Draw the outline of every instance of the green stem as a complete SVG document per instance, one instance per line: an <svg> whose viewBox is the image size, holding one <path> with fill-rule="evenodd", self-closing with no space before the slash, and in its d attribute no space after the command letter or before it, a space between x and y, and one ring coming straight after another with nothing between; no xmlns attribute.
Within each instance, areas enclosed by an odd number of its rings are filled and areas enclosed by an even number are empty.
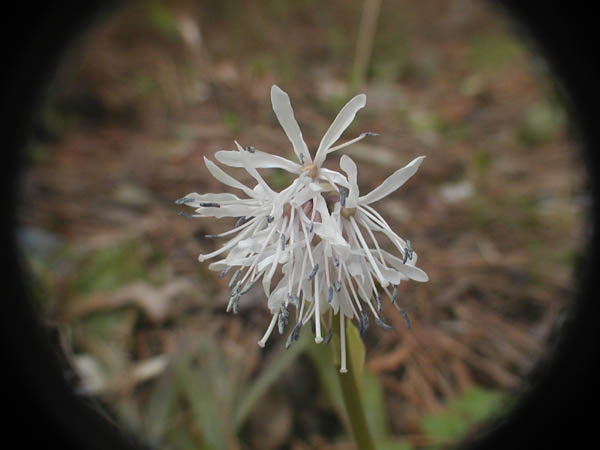
<svg viewBox="0 0 600 450"><path fill-rule="evenodd" d="M375 450L375 448L365 415L359 390L359 381L358 374L354 373L352 361L353 356L350 352L349 346L346 346L348 373L340 373L338 368L338 376L341 388L344 403L352 432L357 446L359 450ZM340 323L339 316L333 316L332 325L334 336L340 338ZM345 328L352 325L345 319ZM340 350L336 347L335 352ZM345 332L347 341L347 334Z"/></svg>

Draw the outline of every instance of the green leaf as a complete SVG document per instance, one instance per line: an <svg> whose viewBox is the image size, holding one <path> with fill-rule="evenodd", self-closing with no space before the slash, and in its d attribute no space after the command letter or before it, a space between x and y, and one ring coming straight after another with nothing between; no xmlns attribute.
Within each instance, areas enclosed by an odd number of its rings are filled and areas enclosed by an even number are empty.
<svg viewBox="0 0 600 450"><path fill-rule="evenodd" d="M367 370L363 370L362 379L360 389L362 401L364 408L367 421L374 439L383 439L389 435L388 425L384 400L384 395L383 388L377 377Z"/></svg>
<svg viewBox="0 0 600 450"><path fill-rule="evenodd" d="M357 328L353 326L347 320L346 329L346 342L348 355L351 355L350 362L351 360L351 366L348 370L352 370L355 375L355 379L360 380L361 378L365 360L366 353L364 345Z"/></svg>
<svg viewBox="0 0 600 450"><path fill-rule="evenodd" d="M480 422L486 420L502 411L504 404L505 397L502 393L478 387L472 387L452 402L450 403L449 408L452 411L462 415L467 420L469 424Z"/></svg>
<svg viewBox="0 0 600 450"><path fill-rule="evenodd" d="M239 429L243 424L256 403L279 377L297 358L304 350L311 339L309 333L304 333L297 342L294 343L289 349L281 348L269 366L266 367L243 395L235 410L235 428Z"/></svg>
<svg viewBox="0 0 600 450"><path fill-rule="evenodd" d="M176 403L177 393L177 385L175 382L173 372L169 367L161 377L153 391L145 409L144 422L145 436L149 444L153 446L159 447L162 437L168 425Z"/></svg>

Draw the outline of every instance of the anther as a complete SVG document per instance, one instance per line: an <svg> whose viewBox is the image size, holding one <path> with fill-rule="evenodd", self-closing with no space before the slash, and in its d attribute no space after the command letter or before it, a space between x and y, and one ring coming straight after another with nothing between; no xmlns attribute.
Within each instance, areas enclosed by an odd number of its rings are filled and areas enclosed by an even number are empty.
<svg viewBox="0 0 600 450"><path fill-rule="evenodd" d="M290 294L289 293L288 298L289 302L294 305L294 306L299 307L299 297L297 296L293 296Z"/></svg>
<svg viewBox="0 0 600 450"><path fill-rule="evenodd" d="M219 273L218 278L222 278L226 276L230 271L232 268L232 266L230 266L228 267Z"/></svg>
<svg viewBox="0 0 600 450"><path fill-rule="evenodd" d="M253 146L246 146L245 149L247 151L250 153L255 153L255 149L256 150Z"/></svg>
<svg viewBox="0 0 600 450"><path fill-rule="evenodd" d="M215 202L202 202L198 204L202 207L211 207L220 208L220 204Z"/></svg>
<svg viewBox="0 0 600 450"><path fill-rule="evenodd" d="M391 301L394 305L395 303L397 298L398 292L398 285L394 285L392 293Z"/></svg>
<svg viewBox="0 0 600 450"><path fill-rule="evenodd" d="M362 133L364 135L362 136L369 137L378 136L381 134L374 132L366 132Z"/></svg>
<svg viewBox="0 0 600 450"><path fill-rule="evenodd" d="M219 237L219 235L217 234L207 234L203 236L207 239L211 239Z"/></svg>
<svg viewBox="0 0 600 450"><path fill-rule="evenodd" d="M393 327L385 323L382 319L377 316L375 316L375 321L378 326L383 329L387 331L392 331L393 329Z"/></svg>
<svg viewBox="0 0 600 450"><path fill-rule="evenodd" d="M231 289L237 280L238 277L241 271L241 269L237 269L235 273L233 275L229 283L229 288Z"/></svg>
<svg viewBox="0 0 600 450"><path fill-rule="evenodd" d="M407 246L405 250L405 252L403 260L403 264L405 264L409 259L412 260L413 252L411 245L409 240L406 241Z"/></svg>
<svg viewBox="0 0 600 450"><path fill-rule="evenodd" d="M193 201L193 199L188 197L183 197L176 200L175 203L179 205L187 203Z"/></svg>
<svg viewBox="0 0 600 450"><path fill-rule="evenodd" d="M181 216L189 219L193 218L195 217L189 214L184 212L177 212L179 213L177 214Z"/></svg>
<svg viewBox="0 0 600 450"><path fill-rule="evenodd" d="M246 220L245 216L242 216L238 218L234 226L234 228L236 228L244 223Z"/></svg>
<svg viewBox="0 0 600 450"><path fill-rule="evenodd" d="M281 250L283 251L285 250L286 242L286 238L285 234L281 234L280 239L281 246Z"/></svg>
<svg viewBox="0 0 600 450"><path fill-rule="evenodd" d="M267 218L267 223L269 223L269 224L273 222L274 220L274 216L269 215Z"/></svg>
<svg viewBox="0 0 600 450"><path fill-rule="evenodd" d="M361 314L360 326L359 333L361 337L366 332L369 327L369 319L367 313L363 310L360 312Z"/></svg>
<svg viewBox="0 0 600 450"><path fill-rule="evenodd" d="M410 329L411 328L411 324L407 314L404 309L400 308L399 307L399 311L407 327L408 328Z"/></svg>
<svg viewBox="0 0 600 450"><path fill-rule="evenodd" d="M329 329L328 333L325 338L323 342L324 345L326 345L331 341L333 334L332 329Z"/></svg>
<svg viewBox="0 0 600 450"><path fill-rule="evenodd" d="M243 295L247 293L255 284L258 280L259 279L255 279L249 283L248 282L246 286L240 293L240 295Z"/></svg>
<svg viewBox="0 0 600 450"><path fill-rule="evenodd" d="M333 296L334 289L331 285L328 290L328 303L331 303Z"/></svg>
<svg viewBox="0 0 600 450"><path fill-rule="evenodd" d="M375 296L377 307L377 311L380 312L381 312L382 308L382 304L381 297L379 293L376 293Z"/></svg>
<svg viewBox="0 0 600 450"><path fill-rule="evenodd" d="M312 281L315 276L316 275L319 268L319 264L315 264L315 265L310 273L308 277L308 281Z"/></svg>
<svg viewBox="0 0 600 450"><path fill-rule="evenodd" d="M342 187L340 187L340 192L339 190L340 196L340 202L342 207L345 207L346 199L346 192L344 188Z"/></svg>
<svg viewBox="0 0 600 450"><path fill-rule="evenodd" d="M336 281L334 284L336 292L340 292L342 287L342 285L340 281Z"/></svg>
<svg viewBox="0 0 600 450"><path fill-rule="evenodd" d="M230 312L233 309L234 314L237 314L238 308L237 309L237 304L240 298L240 295L236 295L231 297L227 306L226 312Z"/></svg>

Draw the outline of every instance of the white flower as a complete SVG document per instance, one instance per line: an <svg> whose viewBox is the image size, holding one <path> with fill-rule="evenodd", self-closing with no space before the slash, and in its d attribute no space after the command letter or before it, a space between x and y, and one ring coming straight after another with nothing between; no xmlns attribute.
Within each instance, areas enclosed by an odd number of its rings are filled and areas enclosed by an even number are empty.
<svg viewBox="0 0 600 450"><path fill-rule="evenodd" d="M202 261L226 253L224 258L211 264L209 269L220 271L220 277L233 271L230 283L231 295L227 309L236 312L239 299L260 279L273 317L259 345L264 346L276 325L281 335L290 320L289 304L296 307L294 327L287 340L286 347L298 338L301 327L313 319L316 343L329 340L331 329L323 339L325 323L322 314L331 308L334 314L339 314L342 331L345 317L356 318L363 332L368 325L365 304L370 309L379 325L388 328L380 317L381 303L375 280L394 303L398 285L403 278L427 282L427 275L415 266L416 256L408 244L396 235L385 221L370 205L399 188L417 169L423 158L418 158L389 177L382 185L363 197L358 197L356 166L350 158L343 156L339 165L348 176L322 167L327 155L375 133L365 133L344 144L333 146L366 102L365 94L357 95L344 106L322 139L313 159L303 139L287 94L274 85L271 90L272 108L291 143L299 163L249 147L244 148L235 141L237 150L216 152L215 158L226 166L245 169L257 183L250 188L229 175L211 161L204 158L209 172L222 183L244 192L247 198L240 198L233 194L189 194L175 202L196 208L194 217L239 217L233 229L212 237L232 236L224 246L214 252L198 257ZM280 168L299 176L281 192L274 192L256 170L264 168ZM384 233L402 255L401 259L381 249L374 236L374 231ZM345 334L341 332L342 371L346 371ZM365 229L372 244L367 243L360 228ZM374 295L378 304L374 307L371 299ZM275 278L276 284L272 291L270 286Z"/></svg>

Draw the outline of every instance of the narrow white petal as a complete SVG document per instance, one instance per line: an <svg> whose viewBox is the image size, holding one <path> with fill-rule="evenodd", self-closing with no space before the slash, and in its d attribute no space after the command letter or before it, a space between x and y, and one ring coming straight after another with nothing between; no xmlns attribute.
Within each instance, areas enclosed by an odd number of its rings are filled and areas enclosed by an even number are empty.
<svg viewBox="0 0 600 450"><path fill-rule="evenodd" d="M231 217L254 216L257 209L254 205L245 205L242 201L240 203L233 205L222 206L218 208L214 207L199 207L195 212L194 217L213 217L218 218Z"/></svg>
<svg viewBox="0 0 600 450"><path fill-rule="evenodd" d="M427 274L422 270L408 263L403 264L401 259L394 256L386 251L382 251L385 259L388 264L409 278L421 282L427 282L429 279Z"/></svg>
<svg viewBox="0 0 600 450"><path fill-rule="evenodd" d="M238 153L240 156L244 164L243 167L257 182L261 186L264 193L269 197L273 197L275 194L274 192L258 172L252 163L250 159L250 154L245 151L237 141L234 141L238 149Z"/></svg>
<svg viewBox="0 0 600 450"><path fill-rule="evenodd" d="M256 150L253 154L249 154L248 157L254 167L258 169L267 168L279 168L295 174L300 173L300 165L282 157ZM215 153L215 158L221 163L230 167L239 168L243 168L244 164L243 160L238 151L229 151L223 150Z"/></svg>
<svg viewBox="0 0 600 450"><path fill-rule="evenodd" d="M369 193L359 198L359 202L362 204L369 204L377 201L389 195L400 187L416 173L425 156L421 156L416 158L404 167L398 170L384 181L384 182Z"/></svg>
<svg viewBox="0 0 600 450"><path fill-rule="evenodd" d="M327 151L339 138L354 119L357 112L366 105L366 98L365 94L359 94L350 100L341 110L323 137L319 145L315 158L315 163L318 167L322 164L326 157Z"/></svg>
<svg viewBox="0 0 600 450"><path fill-rule="evenodd" d="M319 177L333 184L336 184L344 187L349 188L350 186L347 180L343 175L338 172L329 169L323 168L319 168Z"/></svg>
<svg viewBox="0 0 600 450"><path fill-rule="evenodd" d="M358 203L358 199L359 191L357 183L357 167L353 160L347 155L343 155L340 160L340 167L348 176L349 188L349 192L346 201L345 208L353 208L357 207Z"/></svg>
<svg viewBox="0 0 600 450"><path fill-rule="evenodd" d="M295 152L299 159L303 158L306 163L312 161L309 151L303 139L301 131L295 118L289 97L286 93L274 84L271 89L271 100L273 108L278 120L292 144Z"/></svg>
<svg viewBox="0 0 600 450"><path fill-rule="evenodd" d="M207 158L205 156L204 159L207 168L213 177L222 183L227 185L241 190L245 192L249 197L254 198L257 196L255 192L225 172L214 163Z"/></svg>
<svg viewBox="0 0 600 450"><path fill-rule="evenodd" d="M176 201L177 204L182 204L187 206L196 208L200 207L200 203L218 203L220 204L234 202L238 202L242 200L232 193L215 193L199 194L195 192L194 193L190 193Z"/></svg>

